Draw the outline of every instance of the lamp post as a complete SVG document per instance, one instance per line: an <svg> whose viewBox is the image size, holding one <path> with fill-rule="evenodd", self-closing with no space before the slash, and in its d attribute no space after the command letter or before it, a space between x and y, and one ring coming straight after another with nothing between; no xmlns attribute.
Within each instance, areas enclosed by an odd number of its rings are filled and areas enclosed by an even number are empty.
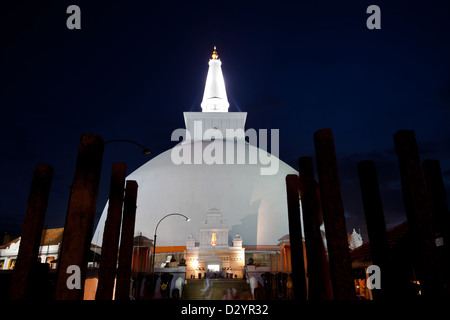
<svg viewBox="0 0 450 320"><path fill-rule="evenodd" d="M151 151L147 148L140 144L134 141L126 139L114 139L112 140L111 140L104 142L105 145L109 143L118 142L122 142L131 143L136 145L142 148L142 153L145 155L147 155L151 153Z"/></svg>
<svg viewBox="0 0 450 320"><path fill-rule="evenodd" d="M156 226L154 234L153 250L152 261L151 265L152 275L154 272L155 254L156 243L156 239L157 229L160 223L166 218L170 216L176 215L184 217L187 220L185 221L190 221L190 219L186 216L182 214L178 213L170 213L172 214L168 214L159 220L158 224Z"/></svg>

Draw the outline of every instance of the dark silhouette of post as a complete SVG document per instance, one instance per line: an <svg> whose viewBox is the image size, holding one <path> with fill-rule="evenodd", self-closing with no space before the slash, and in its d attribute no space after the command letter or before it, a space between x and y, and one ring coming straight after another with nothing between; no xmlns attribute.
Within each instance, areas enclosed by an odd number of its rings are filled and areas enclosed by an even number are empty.
<svg viewBox="0 0 450 320"><path fill-rule="evenodd" d="M448 206L448 203L439 160L431 159L427 159L422 162L422 165L427 193L431 208L433 227L436 239L436 244L441 263L442 270L450 270L450 214ZM446 294L450 295L450 278L448 272L443 272L447 290Z"/></svg>
<svg viewBox="0 0 450 320"><path fill-rule="evenodd" d="M303 223L305 238L306 255L307 259L308 291L308 300L330 300L333 298L332 293L328 262L326 256L325 248L320 229L322 222L320 206L320 201L317 195L318 192L316 182L314 178L313 163L312 157L301 157L299 160L299 182L300 196L302 205Z"/></svg>
<svg viewBox="0 0 450 320"><path fill-rule="evenodd" d="M343 203L338 172L335 148L333 135L331 129L321 129L314 133L314 140L321 198L323 217L325 225L326 238L330 265L330 272L333 289L333 298L337 300L351 300L355 298L355 292L353 275L349 250Z"/></svg>
<svg viewBox="0 0 450 320"><path fill-rule="evenodd" d="M120 232L122 217L122 210L124 197L126 170L126 163L114 163L112 169L111 175L110 190L108 206L108 212L103 233L102 248L98 278L98 283L95 300L112 300L114 289L114 284L116 275L116 271Z"/></svg>
<svg viewBox="0 0 450 320"><path fill-rule="evenodd" d="M132 261L134 232L135 226L135 219L137 195L138 186L136 181L131 180L126 182L126 189L125 194L122 227L119 255L119 263L117 272L117 276L115 296L115 300L130 300L131 263Z"/></svg>
<svg viewBox="0 0 450 320"><path fill-rule="evenodd" d="M86 276L88 254L89 254L94 221L104 147L104 143L102 139L99 135L89 134L83 134L80 140L76 164L76 169L73 180L67 212L63 238L58 265L58 272L55 293L55 299L60 300L82 300L84 293L84 283ZM78 279L81 287L79 288L68 286L68 279L70 282L73 276L75 285ZM79 270L80 275L75 271L71 271L74 266Z"/></svg>
<svg viewBox="0 0 450 320"><path fill-rule="evenodd" d="M375 300L390 297L392 293L391 289L394 279L391 278L390 270L388 270L388 265L390 256L388 242L386 226L381 197L375 165L373 161L363 160L357 165L363 205L370 245L372 259L372 263L380 267L381 273L381 289L375 289L372 291Z"/></svg>
<svg viewBox="0 0 450 320"><path fill-rule="evenodd" d="M302 229L300 216L299 189L298 176L296 175L290 174L286 176L287 200L290 244L291 250L291 262L294 299L297 300L302 301L306 300L306 284L304 263L303 254L303 250Z"/></svg>
<svg viewBox="0 0 450 320"><path fill-rule="evenodd" d="M421 283L422 293L424 297L432 298L440 297L443 293L442 279L440 269L432 226L432 221L431 212L426 193L426 189L423 174L421 168L419 152L414 131L410 130L401 130L394 134L394 142L399 164L404 205L408 223L408 230L412 236L414 251L416 255L415 259L417 268L417 273Z"/></svg>
<svg viewBox="0 0 450 320"><path fill-rule="evenodd" d="M44 164L38 164L35 166L22 230L19 251L17 258L10 285L9 298L12 300L27 300L32 298L32 285L36 272L37 262L47 207L53 173L53 169L50 165Z"/></svg>

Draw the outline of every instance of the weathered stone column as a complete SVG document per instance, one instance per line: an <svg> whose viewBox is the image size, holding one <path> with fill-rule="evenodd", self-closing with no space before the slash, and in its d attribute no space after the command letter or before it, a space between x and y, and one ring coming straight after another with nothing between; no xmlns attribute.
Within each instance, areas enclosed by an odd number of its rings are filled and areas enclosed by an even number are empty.
<svg viewBox="0 0 450 320"><path fill-rule="evenodd" d="M394 134L394 141L400 169L401 181L404 205L408 223L408 230L412 236L414 249L416 253L416 257L417 272L421 281L422 293L424 297L434 298L439 297L443 294L443 288L439 262L437 256L437 250L435 244L434 233L432 227L432 221L431 212L426 193L426 189L420 162L420 158L414 131L410 130L401 130Z"/></svg>
<svg viewBox="0 0 450 320"><path fill-rule="evenodd" d="M324 243L322 239L320 228L322 222L320 206L320 201L317 195L317 191L316 182L314 178L313 161L311 157L301 157L299 160L299 183L300 195L302 206L303 222L305 237L305 242L307 262L308 286L308 300L331 300L332 296L331 283L327 258Z"/></svg>
<svg viewBox="0 0 450 320"><path fill-rule="evenodd" d="M50 165L44 164L37 164L35 167L22 230L19 251L17 258L10 285L9 298L12 300L20 300L31 299L32 287L32 283L35 276L37 260L39 251L47 207L53 173L53 169Z"/></svg>
<svg viewBox="0 0 450 320"><path fill-rule="evenodd" d="M126 163L114 163L112 169L111 175L110 190L108 206L108 212L103 233L102 247L98 279L98 283L95 300L112 300L114 289L119 242L122 217L122 210L124 198L124 194L126 171Z"/></svg>
<svg viewBox="0 0 450 320"><path fill-rule="evenodd" d="M445 188L442 175L440 164L438 160L428 159L422 162L424 176L428 197L430 202L433 224L433 228L437 237L443 237L443 245L449 247L450 242L450 216Z"/></svg>
<svg viewBox="0 0 450 320"><path fill-rule="evenodd" d="M357 167L358 171L364 211L368 233L373 264L380 267L382 283L381 289L375 289L372 291L375 299L381 299L390 296L392 283L393 280L390 276L390 271L388 268L389 256L390 258L388 243L386 226L379 187L375 164L371 161L365 160L358 163Z"/></svg>
<svg viewBox="0 0 450 320"><path fill-rule="evenodd" d="M83 134L80 140L76 165L76 169L71 189L62 244L60 251L58 266L58 272L55 293L55 299L60 300L82 300L84 293L84 285L87 267L87 260L90 248L94 221L104 147L104 143L102 139L99 135L87 134ZM75 285L78 277L76 269L80 271L80 288L68 289L67 280L71 281L73 276Z"/></svg>
<svg viewBox="0 0 450 320"><path fill-rule="evenodd" d="M446 294L450 295L450 275L445 270L450 270L450 213L448 207L446 192L443 180L442 173L439 161L434 159L428 159L423 161L422 165L428 197L431 207L431 211L434 231L436 240L436 244L441 263L441 267L444 271L443 276L446 282Z"/></svg>
<svg viewBox="0 0 450 320"><path fill-rule="evenodd" d="M138 186L136 181L126 181L126 189L125 193L124 206L121 237L119 253L119 263L117 272L117 276L115 296L115 300L130 300L131 265L133 250L133 244L135 224L135 218Z"/></svg>
<svg viewBox="0 0 450 320"><path fill-rule="evenodd" d="M291 252L291 257L292 273L294 297L295 300L306 300L306 284L303 254L303 248L302 231L299 202L299 189L298 176L296 175L290 174L286 176L287 202L289 226L289 233Z"/></svg>
<svg viewBox="0 0 450 320"><path fill-rule="evenodd" d="M335 148L333 135L331 129L320 129L314 135L314 143L315 147L323 216L325 228L330 266L330 271L333 288L333 297L337 300L351 300L355 298L355 293L353 276L347 236L346 224L344 214L344 209L338 172Z"/></svg>

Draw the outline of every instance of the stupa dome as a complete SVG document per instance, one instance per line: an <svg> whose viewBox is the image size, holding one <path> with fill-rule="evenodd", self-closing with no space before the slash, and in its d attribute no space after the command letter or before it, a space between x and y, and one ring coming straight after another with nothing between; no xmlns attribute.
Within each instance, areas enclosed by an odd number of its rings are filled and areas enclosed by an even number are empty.
<svg viewBox="0 0 450 320"><path fill-rule="evenodd" d="M241 236L245 245L276 245L281 237L289 233L288 229L287 206L285 178L287 174L298 174L293 168L278 159L278 173L271 175L261 175L261 168L267 168L267 164L261 164L260 160L255 164L251 164L247 161L243 164L174 164L172 160L172 148L149 161L129 175L126 179L138 181L138 191L135 228L135 234L141 233L152 240L157 222L169 213L180 213L190 218L189 222L178 216L167 217L157 228L157 246L184 246L189 236L198 234L198 230L205 215L212 208L218 208L228 223L231 238L237 233ZM247 155L253 152L266 152L243 141L223 141L225 151L227 147L238 148L238 144L243 144ZM93 243L100 244L107 213L107 205L105 207L93 238ZM192 148L199 146L204 150L212 142L202 141L190 141Z"/></svg>

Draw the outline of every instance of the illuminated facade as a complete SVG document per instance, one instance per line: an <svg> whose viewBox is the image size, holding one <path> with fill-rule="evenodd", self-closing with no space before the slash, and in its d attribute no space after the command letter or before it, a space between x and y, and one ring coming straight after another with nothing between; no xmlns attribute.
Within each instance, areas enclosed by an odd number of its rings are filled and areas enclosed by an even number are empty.
<svg viewBox="0 0 450 320"><path fill-rule="evenodd" d="M199 229L199 242L196 242L195 236L191 234L186 241L186 248L185 253L187 278L200 278L210 272L214 273L218 276L227 278L232 277L242 277L245 263L245 250L242 245L243 241L239 234L234 234L231 247L229 244L229 229L227 221L216 207L207 211L206 216L201 222Z"/></svg>

